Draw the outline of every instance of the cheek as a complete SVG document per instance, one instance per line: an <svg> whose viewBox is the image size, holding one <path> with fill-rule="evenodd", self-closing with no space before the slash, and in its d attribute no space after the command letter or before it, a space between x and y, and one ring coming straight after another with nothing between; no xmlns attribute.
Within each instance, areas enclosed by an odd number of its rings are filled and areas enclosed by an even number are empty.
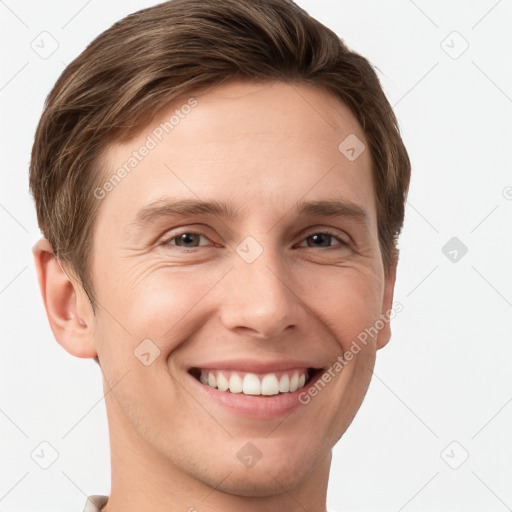
<svg viewBox="0 0 512 512"><path fill-rule="evenodd" d="M360 337L364 337L364 333L377 321L381 312L382 302L382 290L381 281L374 272L355 268L331 268L327 270L321 267L314 272L308 274L302 287L304 300L310 311L317 317L318 321L327 326L341 346L339 352L351 349L352 342ZM368 340L373 339L372 335L368 336Z"/></svg>
<svg viewBox="0 0 512 512"><path fill-rule="evenodd" d="M222 306L223 289L228 293L233 276L227 276L230 265L205 265L172 267L164 261L157 260L152 264L118 260L116 265L104 266L101 280L97 284L98 297L102 305L98 327L101 331L100 339L111 340L108 344L119 358L124 351L127 357L133 357L133 352L143 340L149 339L160 349L164 358L177 348L181 340L187 339L202 328L211 317L215 309ZM337 353L348 349L355 338L375 322L381 311L382 291L381 280L376 269L359 264L343 266L308 264L291 269L288 285L299 302L305 304L307 319L303 329L326 327L341 347L333 347Z"/></svg>
<svg viewBox="0 0 512 512"><path fill-rule="evenodd" d="M135 265L127 269L118 268L116 278L112 277L109 282L104 282L99 289L99 298L105 300L104 308L109 314L103 314L101 328L108 330L108 339L117 340L118 336L130 340L123 349L133 351L145 339L149 339L159 347L163 356L175 349L179 342L189 336L203 325L211 311L208 305L207 294L221 281L226 270L219 267L194 267L171 268L160 262L150 266L139 267Z"/></svg>

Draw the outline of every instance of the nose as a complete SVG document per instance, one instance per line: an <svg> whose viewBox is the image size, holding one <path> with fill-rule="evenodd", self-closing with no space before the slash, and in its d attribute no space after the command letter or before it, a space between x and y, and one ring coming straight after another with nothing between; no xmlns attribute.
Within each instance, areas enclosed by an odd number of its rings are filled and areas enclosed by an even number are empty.
<svg viewBox="0 0 512 512"><path fill-rule="evenodd" d="M269 339L278 337L287 329L291 329L298 321L298 316L301 309L300 302L293 289L293 285L290 281L290 277L278 255L268 250L264 250L260 256L250 264L235 253L234 258L234 267L227 277L221 300L221 321L227 329L237 331L245 336L252 336L259 339Z"/></svg>

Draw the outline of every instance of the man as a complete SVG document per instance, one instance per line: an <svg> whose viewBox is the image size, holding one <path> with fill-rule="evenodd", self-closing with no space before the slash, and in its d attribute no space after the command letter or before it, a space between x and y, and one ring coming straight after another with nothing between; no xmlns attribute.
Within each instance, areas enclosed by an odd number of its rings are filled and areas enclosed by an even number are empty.
<svg viewBox="0 0 512 512"><path fill-rule="evenodd" d="M50 94L35 137L29 179L43 236L33 250L45 307L55 339L73 356L97 359L103 375L111 449L112 486L110 496L90 496L86 511L324 511L332 448L350 425L368 388L377 351L389 341L397 258L396 241L402 225L411 166L392 111L369 61L348 49L336 35L288 0L174 0L128 16L99 36L63 73Z"/></svg>

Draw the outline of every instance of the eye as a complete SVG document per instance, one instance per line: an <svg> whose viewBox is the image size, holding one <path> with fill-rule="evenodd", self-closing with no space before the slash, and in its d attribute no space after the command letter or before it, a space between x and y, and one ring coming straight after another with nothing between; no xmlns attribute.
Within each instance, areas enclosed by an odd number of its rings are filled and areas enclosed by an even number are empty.
<svg viewBox="0 0 512 512"><path fill-rule="evenodd" d="M312 248L316 247L321 248L330 248L338 246L338 248L345 248L350 246L349 242L340 237L338 234L325 230L324 231L314 232L307 236L299 246L305 247L302 243L306 242L308 248ZM175 234L164 239L160 244L164 246L174 246L186 249L194 249L200 247L200 243L201 239L206 240L210 240L203 233L191 231L185 231L181 233ZM333 245L333 240L339 243ZM208 244L202 244L203 246Z"/></svg>
<svg viewBox="0 0 512 512"><path fill-rule="evenodd" d="M349 246L348 242L337 235L329 231L323 231L319 232L312 233L305 238L304 240L307 244L308 247L312 247L329 248L334 246L330 243L334 239L339 242L339 248L345 248Z"/></svg>
<svg viewBox="0 0 512 512"><path fill-rule="evenodd" d="M186 231L165 239L162 241L162 245L166 246L171 245L187 249L192 249L197 248L201 238L208 240L206 236L201 233L189 231Z"/></svg>

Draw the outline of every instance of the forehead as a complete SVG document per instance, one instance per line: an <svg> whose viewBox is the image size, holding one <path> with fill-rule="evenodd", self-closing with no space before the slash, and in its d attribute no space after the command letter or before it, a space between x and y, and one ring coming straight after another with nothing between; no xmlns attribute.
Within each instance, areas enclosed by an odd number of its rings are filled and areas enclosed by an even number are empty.
<svg viewBox="0 0 512 512"><path fill-rule="evenodd" d="M277 82L261 84L241 82L231 82L190 97L183 97L165 108L129 142L111 145L103 160L103 183L112 182L100 208L108 214L123 214L123 220L134 219L140 209L166 195L195 199L216 199L233 204L233 208L241 212L259 207L259 214L271 216L273 210L289 208L299 201L322 195L322 199L344 198L354 204L364 205L370 214L375 214L371 169L371 160L363 130L349 108L332 94L309 86ZM345 140L360 153L355 159L347 157Z"/></svg>

